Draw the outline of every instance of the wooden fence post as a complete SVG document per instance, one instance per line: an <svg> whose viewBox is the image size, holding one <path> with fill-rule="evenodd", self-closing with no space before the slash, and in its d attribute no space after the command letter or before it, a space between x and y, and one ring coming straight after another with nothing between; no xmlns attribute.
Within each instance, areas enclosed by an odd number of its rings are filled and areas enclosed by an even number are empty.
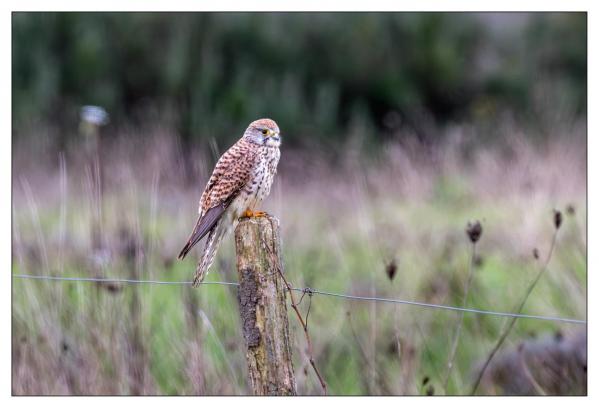
<svg viewBox="0 0 599 408"><path fill-rule="evenodd" d="M235 231L235 237L239 283L238 297L242 326L246 347L246 355L251 389L254 395L296 395L296 386L292 362L286 301L286 287L280 275L281 269L279 223L276 218L268 217L241 219Z"/></svg>

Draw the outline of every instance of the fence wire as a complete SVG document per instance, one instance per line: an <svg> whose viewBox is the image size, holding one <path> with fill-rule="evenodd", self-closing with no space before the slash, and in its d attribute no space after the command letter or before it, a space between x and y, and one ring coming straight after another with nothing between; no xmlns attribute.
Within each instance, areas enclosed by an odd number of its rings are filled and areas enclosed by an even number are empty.
<svg viewBox="0 0 599 408"><path fill-rule="evenodd" d="M587 324L585 320L569 318L502 312L435 304L398 299L358 296L353 295L329 292L306 287L307 288L292 288L292 290L312 295L314 294L351 300L401 304L428 308L503 317L510 317L532 319L575 324ZM91 278L50 276L21 274L13 274L12 278L54 281L81 282L114 283L139 284L172 285L191 285L192 281L170 281L148 280L139 280L119 278ZM203 285L240 286L235 282L208 281L200 283Z"/></svg>

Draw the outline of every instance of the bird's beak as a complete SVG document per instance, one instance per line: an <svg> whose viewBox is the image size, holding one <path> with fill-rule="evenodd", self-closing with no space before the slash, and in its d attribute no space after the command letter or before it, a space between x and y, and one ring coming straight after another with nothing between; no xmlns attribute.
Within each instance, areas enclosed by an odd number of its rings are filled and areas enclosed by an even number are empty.
<svg viewBox="0 0 599 408"><path fill-rule="evenodd" d="M276 132L278 133L273 133L269 136L276 141L279 141L280 139L280 133Z"/></svg>

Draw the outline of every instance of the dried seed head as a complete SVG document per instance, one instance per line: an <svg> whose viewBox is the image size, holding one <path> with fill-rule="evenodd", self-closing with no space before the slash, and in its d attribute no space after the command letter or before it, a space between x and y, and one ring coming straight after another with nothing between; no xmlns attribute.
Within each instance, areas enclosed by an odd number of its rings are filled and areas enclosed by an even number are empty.
<svg viewBox="0 0 599 408"><path fill-rule="evenodd" d="M122 287L116 284L112 283L106 283L105 286L104 286L107 291L111 293L116 293L121 291L122 289Z"/></svg>
<svg viewBox="0 0 599 408"><path fill-rule="evenodd" d="M474 266L477 266L475 267L480 268L483 264L484 260L482 256L478 255L477 254L474 258Z"/></svg>
<svg viewBox="0 0 599 408"><path fill-rule="evenodd" d="M388 342L387 349L387 353L390 354L394 355L395 354L399 351L397 341L392 340Z"/></svg>
<svg viewBox="0 0 599 408"><path fill-rule="evenodd" d="M422 380L422 384L423 386L427 385L430 380L431 379L427 376L425 376Z"/></svg>
<svg viewBox="0 0 599 408"><path fill-rule="evenodd" d="M534 248L533 251L533 257L538 260L540 255L539 254L539 250L536 248Z"/></svg>
<svg viewBox="0 0 599 408"><path fill-rule="evenodd" d="M559 229L562 223L563 218L562 215L561 211L560 211L556 209L554 211L554 215L553 219L554 221L554 225L556 229Z"/></svg>
<svg viewBox="0 0 599 408"><path fill-rule="evenodd" d="M479 221L477 220L475 221L469 221L467 225L466 231L469 238L472 243L476 243L480 238L482 234L482 227Z"/></svg>
<svg viewBox="0 0 599 408"><path fill-rule="evenodd" d="M394 258L386 265L386 273L389 280L392 281L394 278L397 272L397 264Z"/></svg>

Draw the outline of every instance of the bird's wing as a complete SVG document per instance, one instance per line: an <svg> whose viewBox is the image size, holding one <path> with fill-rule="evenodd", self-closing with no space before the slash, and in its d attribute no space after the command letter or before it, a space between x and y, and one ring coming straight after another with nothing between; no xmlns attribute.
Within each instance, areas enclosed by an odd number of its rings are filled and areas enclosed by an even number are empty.
<svg viewBox="0 0 599 408"><path fill-rule="evenodd" d="M178 256L179 259L183 259L196 243L200 241L217 223L226 209L227 204L223 203L209 209L204 215L199 217L193 230L186 244L181 251Z"/></svg>
<svg viewBox="0 0 599 408"><path fill-rule="evenodd" d="M249 180L256 156L248 141L241 139L221 156L209 180L200 200L200 216L188 241L179 254L179 259L183 259L193 246L203 238L216 224L229 205Z"/></svg>
<svg viewBox="0 0 599 408"><path fill-rule="evenodd" d="M242 138L221 156L216 165L204 191L200 200L200 214L204 214L210 209L220 204L231 200L249 180L256 156L254 149L252 149L251 143Z"/></svg>

